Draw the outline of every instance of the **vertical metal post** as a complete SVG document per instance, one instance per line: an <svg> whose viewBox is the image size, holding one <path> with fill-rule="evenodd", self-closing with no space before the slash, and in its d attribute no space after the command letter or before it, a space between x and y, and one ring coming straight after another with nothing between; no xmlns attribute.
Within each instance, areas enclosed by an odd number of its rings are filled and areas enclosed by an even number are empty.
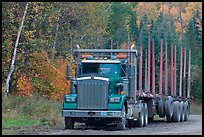
<svg viewBox="0 0 204 137"><path fill-rule="evenodd" d="M183 49L181 45L180 54L180 86L179 93L179 97L182 97L182 70L183 66L182 68L183 63L182 65L183 61L182 63L183 57Z"/></svg>
<svg viewBox="0 0 204 137"><path fill-rule="evenodd" d="M173 53L174 55L173 51L174 53L173 46L172 44L171 47L171 96L173 96L174 91L173 93L174 90L173 85L174 87L174 64L173 66L174 62L174 58Z"/></svg>
<svg viewBox="0 0 204 137"><path fill-rule="evenodd" d="M191 78L191 48L189 51L189 57L188 62L189 60L188 69L188 83L187 94L187 98L190 98L190 92Z"/></svg>
<svg viewBox="0 0 204 137"><path fill-rule="evenodd" d="M134 99L136 102L136 98L137 92L136 94L137 90L137 60L136 55L137 57L136 52L134 57L135 69L135 94Z"/></svg>
<svg viewBox="0 0 204 137"><path fill-rule="evenodd" d="M159 87L159 95L162 95L162 66L163 68L162 64L163 66L162 59L162 55L163 53L162 52L163 48L162 50L163 43L163 39L161 39L160 48L160 74Z"/></svg>
<svg viewBox="0 0 204 137"><path fill-rule="evenodd" d="M147 92L150 93L150 35L148 38L148 78L147 85L148 83L147 88Z"/></svg>
<svg viewBox="0 0 204 137"><path fill-rule="evenodd" d="M174 96L176 96L176 89L177 91L176 86L176 44L174 47Z"/></svg>
<svg viewBox="0 0 204 137"><path fill-rule="evenodd" d="M155 93L155 53L154 50L155 52L154 47L154 38L152 38L152 94L154 97Z"/></svg>
<svg viewBox="0 0 204 137"><path fill-rule="evenodd" d="M184 49L184 65L183 78L183 97L186 98L186 46Z"/></svg>
<svg viewBox="0 0 204 137"><path fill-rule="evenodd" d="M168 49L167 40L166 42L165 55L165 95L168 95L168 60L167 47Z"/></svg>
<svg viewBox="0 0 204 137"><path fill-rule="evenodd" d="M145 88L144 87L145 94L147 91L147 50L145 50L145 86L144 84Z"/></svg>
<svg viewBox="0 0 204 137"><path fill-rule="evenodd" d="M141 37L140 39L140 52L141 56L140 54L140 59L139 68L140 66L139 71L139 91L142 91L142 46Z"/></svg>
<svg viewBox="0 0 204 137"><path fill-rule="evenodd" d="M127 47L127 49L131 51L130 44L130 37L128 32L128 34ZM130 52L128 52L128 63L129 61L131 65L132 63L132 53Z"/></svg>

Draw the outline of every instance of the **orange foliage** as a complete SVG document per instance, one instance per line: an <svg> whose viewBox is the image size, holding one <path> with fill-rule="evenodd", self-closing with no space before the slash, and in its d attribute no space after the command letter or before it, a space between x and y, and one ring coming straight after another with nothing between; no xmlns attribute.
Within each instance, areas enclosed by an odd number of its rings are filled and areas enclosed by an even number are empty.
<svg viewBox="0 0 204 137"><path fill-rule="evenodd" d="M70 87L70 82L66 80L66 66L68 63L71 69L71 76L73 77L75 73L74 72L74 64L70 62L73 58L72 55L69 55L67 60L61 59L63 58L59 58L54 62L52 62L49 58L47 53L45 52L34 52L31 56L29 64L30 69L29 74L25 74L22 74L22 75L19 79L17 84L19 92L20 95L31 96L32 96L34 92L38 92L44 96L45 96L53 100L55 100L62 101L65 94L69 93ZM29 78L28 79L28 75L31 77Z"/></svg>
<svg viewBox="0 0 204 137"><path fill-rule="evenodd" d="M179 13L179 11L178 7L173 6L170 11L170 12L173 16L177 16Z"/></svg>
<svg viewBox="0 0 204 137"><path fill-rule="evenodd" d="M62 99L63 99L64 94L65 94L69 93L69 89L70 83L65 79L66 73L66 65L65 61L64 61L61 59L57 59L57 63L58 67L56 67L56 68L52 66L52 69L55 71L56 75L56 76L51 79L51 85L53 88L53 92L51 94L51 98L55 100Z"/></svg>
<svg viewBox="0 0 204 137"><path fill-rule="evenodd" d="M32 90L31 81L30 83L29 77L26 76L26 74L22 74L20 78L18 79L17 83L17 87L20 92L18 92L20 95L25 96L32 96L32 92L33 94Z"/></svg>

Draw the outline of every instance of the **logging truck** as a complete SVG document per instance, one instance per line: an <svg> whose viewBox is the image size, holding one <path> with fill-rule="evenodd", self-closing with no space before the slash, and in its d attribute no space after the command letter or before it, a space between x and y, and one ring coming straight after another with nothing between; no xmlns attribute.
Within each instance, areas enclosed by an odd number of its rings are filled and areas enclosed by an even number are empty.
<svg viewBox="0 0 204 137"><path fill-rule="evenodd" d="M165 54L163 54L163 48L162 39L161 42L159 56L160 56L158 70L155 70L155 54L154 39L152 39L152 44L150 49L150 41L148 44L147 53L144 61L142 53L143 50L141 45L139 50L131 48L129 49L77 49L73 51L74 58L73 63L75 63L75 77L70 78L70 67L67 65L66 75L66 79L70 81L70 93L65 95L64 96L62 115L65 123L65 129L74 129L75 122L84 123L88 126L90 125L105 124L114 124L118 130L122 130L126 128L139 127L145 127L149 122L154 120L154 116L157 115L161 118L165 118L167 122L181 122L188 121L190 113L190 104L189 100L190 96L190 82L191 52L189 49L187 55L186 51L186 47L180 49L180 72L176 67L176 56L177 51L175 45L171 45L171 50L167 52L167 42L165 45ZM159 72L159 80L157 89L155 85L155 72ZM168 65L168 53L171 53L170 63ZM179 80L176 75L180 74ZM179 87L177 85L177 81L179 81ZM186 63L188 59L188 65Z"/></svg>

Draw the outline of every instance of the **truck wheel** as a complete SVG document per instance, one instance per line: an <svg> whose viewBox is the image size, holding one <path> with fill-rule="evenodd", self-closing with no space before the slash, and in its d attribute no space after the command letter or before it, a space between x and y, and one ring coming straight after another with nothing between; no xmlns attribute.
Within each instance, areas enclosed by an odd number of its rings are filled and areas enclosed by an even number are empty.
<svg viewBox="0 0 204 137"><path fill-rule="evenodd" d="M185 117L184 110L184 102L182 101L180 102L181 106L181 111L180 122L183 122L184 120L184 115Z"/></svg>
<svg viewBox="0 0 204 137"><path fill-rule="evenodd" d="M116 120L117 127L115 127L119 130L121 130L125 129L126 123L126 113L125 106L123 106L122 109L123 117L119 119Z"/></svg>
<svg viewBox="0 0 204 137"><path fill-rule="evenodd" d="M190 112L189 105L187 101L185 101L184 104L184 121L188 121Z"/></svg>
<svg viewBox="0 0 204 137"><path fill-rule="evenodd" d="M139 111L139 116L136 122L136 126L139 127L143 127L144 125L144 112L142 110L140 113Z"/></svg>
<svg viewBox="0 0 204 137"><path fill-rule="evenodd" d="M163 99L160 99L158 102L158 113L159 117L165 117L164 108L164 103Z"/></svg>
<svg viewBox="0 0 204 137"><path fill-rule="evenodd" d="M169 99L165 101L165 113L167 122L171 122L172 121L173 109L173 100Z"/></svg>
<svg viewBox="0 0 204 137"><path fill-rule="evenodd" d="M179 122L180 120L181 113L181 109L180 102L179 101L175 101L173 104L173 112L172 121L175 122Z"/></svg>
<svg viewBox="0 0 204 137"><path fill-rule="evenodd" d="M144 103L144 125L145 127L148 123L148 108L146 103Z"/></svg>
<svg viewBox="0 0 204 137"><path fill-rule="evenodd" d="M65 117L65 129L74 129L74 120L71 118Z"/></svg>

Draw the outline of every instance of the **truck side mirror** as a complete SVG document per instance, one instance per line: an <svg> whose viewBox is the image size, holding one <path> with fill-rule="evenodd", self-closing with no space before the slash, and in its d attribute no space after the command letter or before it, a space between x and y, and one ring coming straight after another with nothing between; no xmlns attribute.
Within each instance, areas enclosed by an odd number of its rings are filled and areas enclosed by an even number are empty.
<svg viewBox="0 0 204 137"><path fill-rule="evenodd" d="M70 68L67 64L66 69L66 79L69 80L71 79L70 74Z"/></svg>

